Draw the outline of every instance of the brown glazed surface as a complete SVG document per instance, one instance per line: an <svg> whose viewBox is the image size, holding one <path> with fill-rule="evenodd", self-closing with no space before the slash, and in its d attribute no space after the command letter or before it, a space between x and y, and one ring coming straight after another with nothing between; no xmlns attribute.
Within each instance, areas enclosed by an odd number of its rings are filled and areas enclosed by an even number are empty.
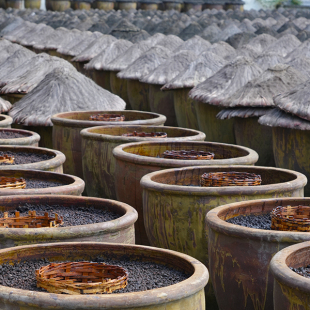
<svg viewBox="0 0 310 310"><path fill-rule="evenodd" d="M306 205L310 205L310 198L282 198L278 194L278 198L257 200L234 203L219 207L209 212L206 218L206 223L208 231L209 251L209 265L211 278L218 303L221 309L258 309L273 310L273 289L274 279L269 267L270 261L275 254L282 249L288 246L305 241L310 240L310 235L306 233L265 230L249 228L227 223L225 220L240 214L266 213L271 211L275 206L297 205L301 204ZM280 308L274 308L278 310L293 309L304 309L302 308Z"/></svg>
<svg viewBox="0 0 310 310"><path fill-rule="evenodd" d="M272 260L270 266L271 271L275 279L274 284L274 292L273 297L275 310L288 310L292 309L303 310L309 309L310 301L310 279L297 274L288 267L298 268L299 267L304 267L310 264L310 241L307 242L299 243L286 248L277 253Z"/></svg>

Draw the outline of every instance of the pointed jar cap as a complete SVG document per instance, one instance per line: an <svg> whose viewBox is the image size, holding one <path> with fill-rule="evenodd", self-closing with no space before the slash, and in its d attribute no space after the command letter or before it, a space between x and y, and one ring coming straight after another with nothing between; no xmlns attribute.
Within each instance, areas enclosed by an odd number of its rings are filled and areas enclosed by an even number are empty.
<svg viewBox="0 0 310 310"><path fill-rule="evenodd" d="M119 97L102 88L90 79L75 70L71 70L65 67L61 67L55 69L51 72L30 92L15 104L10 113L15 123L31 126L52 126L51 116L57 113L63 112L92 110L96 111L111 110L125 110L126 103Z"/></svg>

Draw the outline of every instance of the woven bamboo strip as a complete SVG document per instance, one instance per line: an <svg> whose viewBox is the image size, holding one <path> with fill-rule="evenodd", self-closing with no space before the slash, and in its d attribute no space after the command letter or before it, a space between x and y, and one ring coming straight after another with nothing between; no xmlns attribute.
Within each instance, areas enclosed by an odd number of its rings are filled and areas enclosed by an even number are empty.
<svg viewBox="0 0 310 310"><path fill-rule="evenodd" d="M163 153L162 157L170 159L174 159L193 160L213 160L214 158L214 153L202 151L188 150L190 151L184 150L174 150L168 151L168 150Z"/></svg>
<svg viewBox="0 0 310 310"><path fill-rule="evenodd" d="M36 215L36 211L28 211L28 216L20 216L20 212L16 210L15 215L15 217L10 217L8 216L8 212L4 212L3 217L4 218L0 218L0 227L13 228L30 228L53 227L57 227L63 223L63 219L57 214L54 215L54 217L50 217L46 211L44 215L45 216L38 216Z"/></svg>
<svg viewBox="0 0 310 310"><path fill-rule="evenodd" d="M142 137L159 138L167 138L167 133L163 132L149 132L151 133L141 132L139 133L135 131L134 132L122 134L122 136L133 137Z"/></svg>
<svg viewBox="0 0 310 310"><path fill-rule="evenodd" d="M53 263L47 266L42 267L36 271L37 286L43 288L52 293L65 293L73 295L76 294L94 294L111 293L116 290L124 288L127 286L127 272L119 266L107 265L103 263L81 262L67 262L57 264Z"/></svg>
<svg viewBox="0 0 310 310"><path fill-rule="evenodd" d="M257 175L253 173L240 172L236 172L232 171L233 172L221 172L205 173L201 176L200 181L200 185L203 187L212 187L233 186L254 186L261 185L262 180L260 175Z"/></svg>
<svg viewBox="0 0 310 310"><path fill-rule="evenodd" d="M271 215L271 229L275 230L288 231L295 231L306 232L310 231L310 206L301 206L301 205L293 207L289 205L287 206L279 206L272 210Z"/></svg>
<svg viewBox="0 0 310 310"><path fill-rule="evenodd" d="M116 114L94 114L89 117L90 120L95 121L112 121L110 122L116 121L120 122L125 120L125 116L124 115Z"/></svg>
<svg viewBox="0 0 310 310"><path fill-rule="evenodd" d="M13 164L15 159L14 156L10 156L6 154L2 155L4 156L0 156L0 163L8 163Z"/></svg>
<svg viewBox="0 0 310 310"><path fill-rule="evenodd" d="M0 188L15 189L19 189L26 188L26 182L23 178L5 177L0 177Z"/></svg>

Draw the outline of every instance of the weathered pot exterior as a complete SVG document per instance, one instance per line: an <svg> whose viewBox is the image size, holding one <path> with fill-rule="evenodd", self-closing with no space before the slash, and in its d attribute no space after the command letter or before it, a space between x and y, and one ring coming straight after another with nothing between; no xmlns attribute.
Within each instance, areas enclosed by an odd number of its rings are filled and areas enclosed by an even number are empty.
<svg viewBox="0 0 310 310"><path fill-rule="evenodd" d="M256 162L258 157L256 152L242 147L215 143L203 142L142 142L138 143L123 144L113 149L113 154L116 159L115 186L117 199L133 206L139 212L139 218L136 224L136 239L138 243L148 244L148 240L144 226L143 217L142 189L140 185L140 181L143 176L149 173L169 168L176 168L188 166L221 165L252 165ZM226 159L212 160L180 160L174 159L158 158L165 150L203 150L223 154ZM234 153L236 158L230 158L229 154Z"/></svg>
<svg viewBox="0 0 310 310"><path fill-rule="evenodd" d="M163 2L164 4L164 9L167 10L175 10L179 12L181 12L182 7L182 3L178 2L171 2L165 1Z"/></svg>
<svg viewBox="0 0 310 310"><path fill-rule="evenodd" d="M152 138L134 137L125 137L121 135L130 132L166 132L168 137L163 139L155 138L156 142L163 141L203 141L205 136L203 133L196 131L187 129L162 126L139 126L131 125L129 126L109 126L88 128L81 131L82 143L82 153L83 177L87 184L86 189L89 196L116 199L115 184L116 162L112 152L115 147L122 144L132 142L140 142L152 140Z"/></svg>
<svg viewBox="0 0 310 310"><path fill-rule="evenodd" d="M51 2L52 10L55 11L64 11L70 8L71 4L70 1L60 0L52 0Z"/></svg>
<svg viewBox="0 0 310 310"><path fill-rule="evenodd" d="M71 63L79 72L92 79L93 79L91 75L92 71L90 70L86 70L84 67L84 66L88 61L79 62L73 61L71 61Z"/></svg>
<svg viewBox="0 0 310 310"><path fill-rule="evenodd" d="M39 143L40 137L37 133L30 131L23 130L17 129L13 129L9 128L3 129L0 128L0 133L3 132L13 132L21 134L25 135L23 136L25 137L18 138L0 139L0 145L25 145L37 147Z"/></svg>
<svg viewBox="0 0 310 310"><path fill-rule="evenodd" d="M252 309L273 310L273 285L274 279L269 264L273 256L280 250L290 245L308 240L310 240L310 234L304 233L254 229L228 223L225 220L240 214L251 213L268 213L275 207L280 205L284 206L289 205L309 204L309 198L282 198L278 195L278 197L273 199L264 199L235 203L219 207L211 211L207 214L206 221L209 231L208 235L209 249L209 261L210 275L220 309L231 309L233 310ZM292 196L295 196L292 191Z"/></svg>
<svg viewBox="0 0 310 310"><path fill-rule="evenodd" d="M55 56L60 57L56 54L58 54L57 49L47 49L49 50L45 50L45 52L52 56ZM51 1L52 0L46 0L46 5L49 5Z"/></svg>
<svg viewBox="0 0 310 310"><path fill-rule="evenodd" d="M26 8L35 9L40 9L41 5L41 0L25 0L25 8L28 9Z"/></svg>
<svg viewBox="0 0 310 310"><path fill-rule="evenodd" d="M6 7L9 8L20 9L24 9L24 0L6 0Z"/></svg>
<svg viewBox="0 0 310 310"><path fill-rule="evenodd" d="M117 1L118 5L118 9L121 10L128 10L126 11L132 10L136 10L137 8L137 2L135 1L130 2L129 0L127 1L129 2L125 1Z"/></svg>
<svg viewBox="0 0 310 310"><path fill-rule="evenodd" d="M90 75L96 84L107 90L111 92L110 77L110 71L100 70L90 69L86 69L86 71L90 71L89 75Z"/></svg>
<svg viewBox="0 0 310 310"><path fill-rule="evenodd" d="M198 2L197 0L197 3L189 3L191 2L187 3L185 1L184 6L182 11L187 12L191 10L200 11L202 10L202 6L203 4Z"/></svg>
<svg viewBox="0 0 310 310"><path fill-rule="evenodd" d="M259 155L259 159L256 165L263 166L275 166L275 163L273 153L272 135L272 131L271 127L260 125L258 122L258 117L243 118L235 118L234 127L235 138L238 145L242 145L250 148L255 150ZM222 121L226 123L226 120Z"/></svg>
<svg viewBox="0 0 310 310"><path fill-rule="evenodd" d="M219 107L207 104L195 100L195 106L197 118L198 120L199 130L204 132L206 135L206 140L209 141L219 142L226 143L235 144L234 129L234 119L227 120L223 121L216 118L216 115L222 110Z"/></svg>
<svg viewBox="0 0 310 310"><path fill-rule="evenodd" d="M159 4L157 3L150 3L144 2L146 3L140 3L140 9L145 10L158 10L158 8Z"/></svg>
<svg viewBox="0 0 310 310"><path fill-rule="evenodd" d="M232 3L225 3L224 8L224 10L238 10L242 12L243 12L244 9L242 4L236 3L238 4Z"/></svg>
<svg viewBox="0 0 310 310"><path fill-rule="evenodd" d="M11 128L11 123L12 125L13 120L10 116L2 114L0 114L0 128Z"/></svg>
<svg viewBox="0 0 310 310"><path fill-rule="evenodd" d="M81 144L81 139L80 132L82 129L96 126L106 126L115 125L119 126L134 125L164 125L166 118L163 116L158 114L136 111L79 111L75 112L65 112L54 115L51 119L53 123L53 148L59 150L65 154L67 160L64 166L64 172L69 174L76 175L83 178ZM99 114L97 113L116 114L121 114L125 116L125 121L121 122L112 122L94 121L90 121L89 117L94 114Z"/></svg>
<svg viewBox="0 0 310 310"><path fill-rule="evenodd" d="M310 176L310 167L307 159L310 153L310 138L309 131L305 131L301 130L284 128L280 127L272 127L273 143L273 150L275 162L276 166L278 167L295 170L305 174L308 179ZM310 195L310 185L308 184L305 188L305 195L308 196Z"/></svg>
<svg viewBox="0 0 310 310"><path fill-rule="evenodd" d="M109 11L114 9L114 2L97 1L96 2L95 0L94 7L100 10L102 10Z"/></svg>
<svg viewBox="0 0 310 310"><path fill-rule="evenodd" d="M310 303L309 297L310 293L310 283L309 279L297 274L288 267L298 268L299 267L304 267L309 265L309 252L310 242L307 241L284 248L273 257L270 264L270 268L275 280L274 285L273 298L275 310L288 310L292 309L305 310L309 309Z"/></svg>
<svg viewBox="0 0 310 310"><path fill-rule="evenodd" d="M218 166L200 167L190 167L160 171L149 174L143 177L140 184L143 188L143 201L144 221L149 241L152 246L167 248L183 252L193 256L206 264L208 263L207 242L204 237L204 218L209 211L217 207L225 204L239 201L250 200L261 198L284 197L303 197L303 188L307 181L304 175L292 171L274 168L249 166ZM263 180L268 180L271 184L259 186L215 187L200 187L199 181L200 177L203 173L213 172L226 171L248 172L260 174ZM190 218L186 221L182 220L186 215L191 214ZM167 214L173 214L173 217L166 217Z"/></svg>
<svg viewBox="0 0 310 310"><path fill-rule="evenodd" d="M74 10L90 10L91 8L91 4L90 2L76 1L72 1L71 5Z"/></svg>
<svg viewBox="0 0 310 310"><path fill-rule="evenodd" d="M63 173L63 163L65 162L66 158L64 154L58 151L44 148L27 146L0 146L0 151L5 152L5 151L18 152L32 153L47 154L54 156L54 157L48 160L32 163L27 164L11 165L0 165L0 171L7 170L16 170L27 169L47 171L51 171L59 173Z"/></svg>
<svg viewBox="0 0 310 310"><path fill-rule="evenodd" d="M27 131L31 131L37 133L40 137L39 146L41 147L53 149L52 136L52 131L53 127L51 126L46 126L48 127L42 126L28 126L17 124L12 124L12 127L18 129L26 130Z"/></svg>
<svg viewBox="0 0 310 310"><path fill-rule="evenodd" d="M176 89L172 90L174 98L174 107L178 126L182 127L195 129L199 130L198 120L197 118L196 111L195 107L196 101L190 98L188 95L190 88L184 88L182 89Z"/></svg>
<svg viewBox="0 0 310 310"><path fill-rule="evenodd" d="M52 10L52 0L46 0L45 4L46 8L46 10Z"/></svg>
<svg viewBox="0 0 310 310"><path fill-rule="evenodd" d="M133 293L90 295L72 295L53 294L38 292L33 292L0 286L0 304L2 308L18 310L41 310L45 309L66 310L70 309L89 310L103 310L122 309L133 310L137 309L142 310L177 310L181 309L196 310L205 310L204 292L203 288L208 283L208 272L205 266L198 261L189 256L171 251L140 246L119 244L89 242L77 243L65 243L45 244L30 246L17 247L0 251L0 264L21 259L32 259L44 257L50 260L76 260L80 259L88 261L98 257L121 257L125 254L131 260L146 260L170 266L192 274L188 279L174 285L154 290L150 290Z"/></svg>
<svg viewBox="0 0 310 310"><path fill-rule="evenodd" d="M17 94L11 93L13 94L7 94L1 95L2 98L10 102L12 105L21 99L26 95L24 94ZM12 3L19 3L20 1L12 1ZM10 6L10 8L15 8L17 7ZM22 4L17 4L15 5L19 6ZM25 1L22 1L21 0L23 6L23 2Z"/></svg>
<svg viewBox="0 0 310 310"><path fill-rule="evenodd" d="M203 6L202 10L203 8L203 10L208 9L212 10L213 9L222 10L223 8L223 4L218 4L204 3Z"/></svg>
<svg viewBox="0 0 310 310"><path fill-rule="evenodd" d="M63 59L69 62L71 62L71 60L75 57L73 56L67 55L59 53L57 50L50 50L50 54L51 56L55 56ZM53 2L57 2L59 0L52 0Z"/></svg>
<svg viewBox="0 0 310 310"><path fill-rule="evenodd" d="M74 57L74 56L69 55L61 54L57 52L57 54L62 55L60 56L56 56L62 58L67 61L70 62L71 62Z"/></svg>
<svg viewBox="0 0 310 310"><path fill-rule="evenodd" d="M134 223L137 219L137 212L131 207L123 203L110 200L86 197L69 196L59 195L22 195L24 196L4 197L0 197L0 201L1 205L0 210L5 211L14 210L19 206L27 203L34 204L62 205L68 207L73 205L82 208L92 207L103 210L110 210L122 216L117 219L110 221L92 224L62 227L48 228L44 227L40 228L0 228L1 237L0 244L0 249L23 245L50 242L102 242L121 243L134 244Z"/></svg>
<svg viewBox="0 0 310 310"><path fill-rule="evenodd" d="M112 93L116 94L117 95L123 99L126 103L126 110L131 109L131 107L129 101L127 90L127 80L125 79L120 79L116 76L118 72L116 71L110 71L110 85Z"/></svg>
<svg viewBox="0 0 310 310"><path fill-rule="evenodd" d="M52 172L35 170L1 170L1 176L10 177L23 178L27 180L32 180L30 179L58 182L63 183L63 185L59 186L43 188L35 188L15 189L0 189L0 196L32 195L65 195L80 196L85 188L85 184L83 180L75 176Z"/></svg>
<svg viewBox="0 0 310 310"><path fill-rule="evenodd" d="M149 85L145 83L143 83L138 80L127 79L127 91L129 102L133 110L146 111L151 111L149 103Z"/></svg>
<svg viewBox="0 0 310 310"><path fill-rule="evenodd" d="M166 125L169 126L177 126L176 114L175 113L173 99L173 93L171 90L163 91L159 89L163 86L161 85L149 84L149 102L151 111L157 113L165 115L167 118Z"/></svg>

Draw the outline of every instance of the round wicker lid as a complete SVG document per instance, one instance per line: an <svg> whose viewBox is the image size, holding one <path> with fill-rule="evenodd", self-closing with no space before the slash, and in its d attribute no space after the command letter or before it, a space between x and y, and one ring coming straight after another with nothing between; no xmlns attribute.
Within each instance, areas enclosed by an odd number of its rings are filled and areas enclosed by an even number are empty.
<svg viewBox="0 0 310 310"><path fill-rule="evenodd" d="M173 159L192 160L213 160L214 158L214 153L202 151L188 150L172 150L170 151L168 150L164 152L162 156L164 158Z"/></svg>
<svg viewBox="0 0 310 310"><path fill-rule="evenodd" d="M122 134L122 136L131 137L142 137L159 138L167 138L167 133L163 132L141 132L133 131L135 132L131 132Z"/></svg>
<svg viewBox="0 0 310 310"><path fill-rule="evenodd" d="M230 171L232 172L217 172L205 173L201 176L200 181L200 185L203 187L212 187L235 186L254 186L261 185L262 180L260 175L252 173Z"/></svg>
<svg viewBox="0 0 310 310"><path fill-rule="evenodd" d="M111 121L120 122L125 120L125 116L124 115L116 114L94 114L89 117L89 120L94 121Z"/></svg>
<svg viewBox="0 0 310 310"><path fill-rule="evenodd" d="M53 227L57 227L63 223L63 218L59 216L59 215L55 213L54 216L49 216L48 212L44 212L44 216L38 216L35 211L33 211L29 210L28 215L29 216L20 216L20 212L19 211L15 211L15 216L11 217L10 218L8 212L4 212L3 217L4 218L0 218L0 227L13 228L30 228Z"/></svg>
<svg viewBox="0 0 310 310"><path fill-rule="evenodd" d="M13 164L15 159L14 156L10 156L6 154L2 155L4 156L0 156L0 163L4 163Z"/></svg>
<svg viewBox="0 0 310 310"><path fill-rule="evenodd" d="M21 189L26 188L26 183L25 179L21 178L10 177L6 177L2 176L1 178L0 176L0 189Z"/></svg>
<svg viewBox="0 0 310 310"><path fill-rule="evenodd" d="M64 293L72 295L87 294L96 294L111 293L116 290L124 288L127 286L127 271L121 267L112 265L107 265L103 263L99 263L83 261L84 262L74 262L52 263L50 265L44 266L37 270L36 273L37 286L46 290L51 293Z"/></svg>
<svg viewBox="0 0 310 310"><path fill-rule="evenodd" d="M289 206L279 206L272 210L271 214L271 230L292 231L305 232L310 231L310 207L301 205L295 206L287 205Z"/></svg>

